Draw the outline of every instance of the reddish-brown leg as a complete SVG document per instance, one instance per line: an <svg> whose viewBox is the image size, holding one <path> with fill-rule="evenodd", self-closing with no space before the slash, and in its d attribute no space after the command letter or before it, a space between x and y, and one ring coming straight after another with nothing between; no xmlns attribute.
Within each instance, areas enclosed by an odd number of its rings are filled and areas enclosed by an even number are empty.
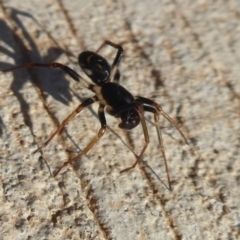
<svg viewBox="0 0 240 240"><path fill-rule="evenodd" d="M47 141L46 140L42 146L41 146L36 150L33 152L35 153L40 150L44 147L46 147L56 134L58 134L68 123L74 116L80 112L86 107L90 105L96 101L97 101L97 99L96 97L92 97L87 99L82 103L67 117L60 125L56 130L49 138Z"/></svg>
<svg viewBox="0 0 240 240"><path fill-rule="evenodd" d="M149 137L147 128L146 123L144 116L144 111L142 105L138 104L140 105L137 106L138 112L142 126L144 135L145 143L145 144L140 154L137 158L135 162L132 166L125 169L120 172L122 173L128 171L134 168L135 168L135 167L142 159L144 153L149 143Z"/></svg>
<svg viewBox="0 0 240 240"><path fill-rule="evenodd" d="M79 159L80 158L90 150L98 140L102 137L106 130L106 121L104 113L104 105L100 105L98 110L98 114L101 125L101 127L97 134L91 141L83 150L82 152L73 158L69 160L62 164L54 174L54 177L60 172L62 168L71 163Z"/></svg>

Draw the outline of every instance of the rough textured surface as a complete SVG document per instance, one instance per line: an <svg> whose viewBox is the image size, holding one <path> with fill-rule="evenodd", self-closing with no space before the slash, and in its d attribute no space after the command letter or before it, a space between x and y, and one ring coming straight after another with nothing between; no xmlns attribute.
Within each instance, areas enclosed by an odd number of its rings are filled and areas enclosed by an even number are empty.
<svg viewBox="0 0 240 240"><path fill-rule="evenodd" d="M186 147L179 135L165 120L161 123L173 187L172 193L165 187L167 180L155 130L152 124L153 117L147 113L151 141L142 163L131 172L120 174L120 170L131 165L135 159L130 146L139 154L144 141L141 126L128 133L118 129L116 119L106 117L110 128L99 143L85 156L72 166L65 167L55 179L51 174L63 161L77 154L90 141L100 126L96 114L97 105L83 112L73 120L62 134L54 138L47 148L38 153L32 153L53 131L62 120L85 98L92 94L80 88L79 84L64 76L61 71L49 69L33 70L21 70L6 74L0 73L0 126L1 130L0 149L0 239L238 239L240 234L240 124L240 13L238 0L222 1L158 0L147 2L134 0L122 1L64 1L41 0L23 1L9 0L0 2L0 69L32 61L43 62L57 61L79 70L76 57L83 49L96 50L105 38L124 46L125 56L121 65L121 83L135 94L149 97L162 105L163 109L177 121L192 143ZM104 51L104 56L111 60L111 51Z"/></svg>

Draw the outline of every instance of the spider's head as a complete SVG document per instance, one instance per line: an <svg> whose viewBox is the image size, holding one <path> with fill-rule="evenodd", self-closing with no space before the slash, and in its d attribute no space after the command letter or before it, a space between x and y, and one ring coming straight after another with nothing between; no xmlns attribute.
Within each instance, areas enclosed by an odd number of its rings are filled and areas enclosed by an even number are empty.
<svg viewBox="0 0 240 240"><path fill-rule="evenodd" d="M89 51L85 51L81 53L80 53L78 57L78 61L80 66L85 73L95 84L100 86L107 82L109 79L111 72L111 68L106 59L99 55L93 52Z"/></svg>
<svg viewBox="0 0 240 240"><path fill-rule="evenodd" d="M120 117L122 121L118 126L123 129L130 130L136 127L140 122L140 118L136 109L133 109L122 113Z"/></svg>

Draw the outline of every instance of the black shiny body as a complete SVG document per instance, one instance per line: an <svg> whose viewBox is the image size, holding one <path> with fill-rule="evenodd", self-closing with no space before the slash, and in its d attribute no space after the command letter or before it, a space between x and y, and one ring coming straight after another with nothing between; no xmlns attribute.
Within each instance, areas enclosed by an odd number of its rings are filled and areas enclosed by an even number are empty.
<svg viewBox="0 0 240 240"><path fill-rule="evenodd" d="M59 63L31 63L6 69L0 70L0 72L7 72L23 68L44 68L56 68L60 69L76 81L81 83L95 94L94 96L85 100L66 118L44 144L35 151L36 152L48 145L55 135L59 133L71 120L76 115L82 111L83 109L96 102L99 102L98 115L100 121L101 127L96 135L84 149L78 155L62 164L54 174L55 177L64 166L77 160L89 151L98 140L102 137L106 130L107 125L105 115L105 111L115 117L120 119L119 127L125 129L129 130L135 127L141 123L143 130L145 143L141 152L132 166L125 169L120 172L124 172L134 168L141 160L146 149L149 143L149 137L145 119L144 112L149 112L154 114L154 121L158 135L159 145L163 156L169 184L169 188L171 191L171 185L165 153L159 123L159 115L164 116L180 133L186 142L187 143L186 137L170 117L162 110L160 105L150 99L139 96L135 97L126 89L119 84L120 74L118 67L123 54L123 49L121 45L115 44L109 41L105 41L96 52L86 51L79 54L78 59L79 65L94 84L90 83L69 67ZM118 50L112 64L110 65L107 60L97 53L106 45L110 46Z"/></svg>
<svg viewBox="0 0 240 240"><path fill-rule="evenodd" d="M108 107L107 109L109 114L117 118L121 118L122 122L118 125L121 128L125 129L130 130L135 127L140 123L140 119L138 113L135 109L135 100L132 94L123 87L117 83L111 82L107 82L109 83L104 84L101 89L101 93L103 98L106 102Z"/></svg>
<svg viewBox="0 0 240 240"><path fill-rule="evenodd" d="M120 108L130 103L134 102L134 98L132 94L123 87L117 83L113 82L108 82L102 86L101 93L103 97L109 106L110 106L115 110Z"/></svg>

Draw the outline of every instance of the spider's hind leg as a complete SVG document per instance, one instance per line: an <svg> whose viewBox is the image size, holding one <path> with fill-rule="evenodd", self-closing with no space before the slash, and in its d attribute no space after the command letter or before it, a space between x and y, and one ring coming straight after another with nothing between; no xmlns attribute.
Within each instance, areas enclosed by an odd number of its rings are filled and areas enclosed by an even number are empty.
<svg viewBox="0 0 240 240"><path fill-rule="evenodd" d="M114 77L115 79L115 74L119 65L121 61L122 56L124 51L121 45L117 44L114 43L108 40L105 40L101 45L96 52L97 53L104 47L107 45L108 45L118 50L115 57L113 62L111 66L111 70L112 74Z"/></svg>

